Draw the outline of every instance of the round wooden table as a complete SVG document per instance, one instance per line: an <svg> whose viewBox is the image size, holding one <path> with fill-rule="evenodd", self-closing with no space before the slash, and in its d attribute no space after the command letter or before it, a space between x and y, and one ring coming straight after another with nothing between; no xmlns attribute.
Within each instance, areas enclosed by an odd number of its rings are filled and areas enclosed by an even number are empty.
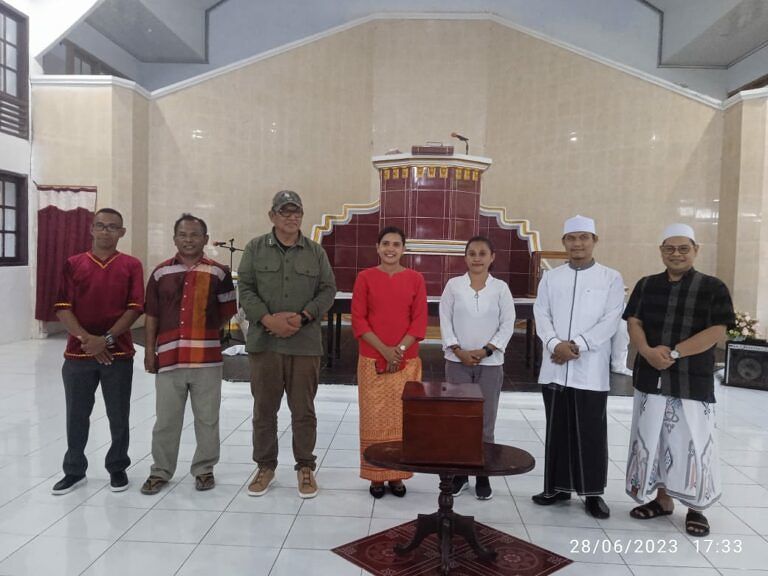
<svg viewBox="0 0 768 576"><path fill-rule="evenodd" d="M493 560L497 552L484 547L478 542L475 532L474 517L461 515L454 512L452 488L454 475L489 476L503 476L527 473L535 467L535 460L532 455L522 449L494 443L484 443L484 459L485 465L481 467L415 464L402 462L402 442L386 442L369 446L364 453L365 460L373 465L390 469L439 475L440 480L437 512L430 514L418 514L416 531L411 542L406 545L395 545L395 552L400 555L406 554L420 545L423 539L434 532L437 536L441 551L441 565L443 574L449 574L449 561L452 550L452 538L455 533L462 536L482 560Z"/></svg>

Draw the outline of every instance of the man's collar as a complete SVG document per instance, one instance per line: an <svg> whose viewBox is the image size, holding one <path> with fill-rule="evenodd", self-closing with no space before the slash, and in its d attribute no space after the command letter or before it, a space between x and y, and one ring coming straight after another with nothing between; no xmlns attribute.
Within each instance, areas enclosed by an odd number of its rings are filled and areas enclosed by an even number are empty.
<svg viewBox="0 0 768 576"><path fill-rule="evenodd" d="M273 246L278 247L285 244L280 243L275 233L274 226L267 237L267 246ZM299 232L299 236L295 244L287 247L290 248L297 246L303 248L307 247L308 243L306 238L300 230Z"/></svg>
<svg viewBox="0 0 768 576"><path fill-rule="evenodd" d="M593 258L589 263L579 266L575 266L569 259L568 263L569 267L574 270L581 271L585 270L590 268L596 264L596 260Z"/></svg>
<svg viewBox="0 0 768 576"><path fill-rule="evenodd" d="M200 264L211 264L212 261L203 254L202 256L192 267L196 266ZM172 259L172 264L178 264L186 266L182 260L177 252Z"/></svg>
<svg viewBox="0 0 768 576"><path fill-rule="evenodd" d="M677 283L686 280L690 280L694 274L698 273L697 272L694 267L692 267L687 271L677 280L671 280L669 276L669 271L667 268L663 273L663 274L667 281L671 283Z"/></svg>

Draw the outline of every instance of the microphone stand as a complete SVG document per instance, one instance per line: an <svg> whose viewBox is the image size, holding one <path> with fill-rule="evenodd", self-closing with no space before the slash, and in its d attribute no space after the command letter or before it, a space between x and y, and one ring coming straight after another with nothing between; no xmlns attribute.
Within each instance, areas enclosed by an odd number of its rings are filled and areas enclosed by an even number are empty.
<svg viewBox="0 0 768 576"><path fill-rule="evenodd" d="M234 253L238 251L244 252L244 250L234 246L234 238L230 238L227 243L214 243L214 246L224 248L230 252L229 263L230 272L232 274ZM244 343L244 340L242 340L233 336L231 330L231 318L227 325L226 330L221 338L225 342L233 342Z"/></svg>

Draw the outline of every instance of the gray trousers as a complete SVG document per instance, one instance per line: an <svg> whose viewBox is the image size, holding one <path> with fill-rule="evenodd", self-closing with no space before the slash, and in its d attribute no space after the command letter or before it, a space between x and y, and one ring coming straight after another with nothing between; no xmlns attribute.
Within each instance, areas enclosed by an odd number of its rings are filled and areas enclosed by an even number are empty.
<svg viewBox="0 0 768 576"><path fill-rule="evenodd" d="M483 442L494 443L494 432L500 394L503 381L503 366L485 366L481 365L475 366L466 366L458 362L446 360L445 367L445 375L447 383L456 384L477 383L480 387L484 398L483 419Z"/></svg>
<svg viewBox="0 0 768 576"><path fill-rule="evenodd" d="M181 368L157 374L155 382L156 388L156 422L153 429L152 446L153 463L150 474L168 480L172 479L176 468L187 397L190 396L197 445L191 466L192 475L197 476L212 472L215 464L219 462L220 450L219 417L221 398L222 366L196 368Z"/></svg>

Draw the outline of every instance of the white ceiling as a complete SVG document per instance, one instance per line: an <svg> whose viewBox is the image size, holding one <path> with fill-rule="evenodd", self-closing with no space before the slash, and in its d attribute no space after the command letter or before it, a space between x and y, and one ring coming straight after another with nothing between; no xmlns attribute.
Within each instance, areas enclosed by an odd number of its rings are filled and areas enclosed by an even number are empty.
<svg viewBox="0 0 768 576"><path fill-rule="evenodd" d="M466 15L490 14L516 25L625 65L720 98L726 90L724 70L768 45L768 0L101 0L81 23L92 28L136 60L137 81L151 90L166 86L374 14L415 14ZM110 52L102 50L98 54L86 49L109 64ZM768 64L768 48L763 59L752 58ZM754 74L750 68L740 75Z"/></svg>
<svg viewBox="0 0 768 576"><path fill-rule="evenodd" d="M661 11L663 20L661 42L660 66L719 68L729 68L768 44L768 0L648 0Z"/></svg>

